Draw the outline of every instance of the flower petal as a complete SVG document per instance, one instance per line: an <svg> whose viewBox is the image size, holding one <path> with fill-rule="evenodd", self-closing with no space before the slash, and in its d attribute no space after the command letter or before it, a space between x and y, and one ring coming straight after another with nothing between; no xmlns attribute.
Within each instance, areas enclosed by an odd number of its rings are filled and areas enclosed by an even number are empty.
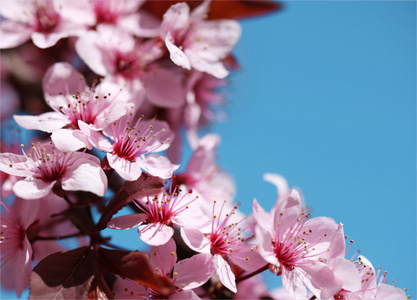
<svg viewBox="0 0 417 300"><path fill-rule="evenodd" d="M31 177L26 178L26 179L16 182L14 186L13 185L13 190L16 196L20 197L24 199L39 199L49 194L51 191L56 181L50 182L45 182L41 180Z"/></svg>
<svg viewBox="0 0 417 300"><path fill-rule="evenodd" d="M108 228L113 229L124 230L139 226L140 224L148 219L148 215L142 213L139 213L135 214L127 215L123 216L114 218L109 221L107 225Z"/></svg>
<svg viewBox="0 0 417 300"><path fill-rule="evenodd" d="M149 223L151 224L141 225L138 228L139 236L141 240L149 245L154 246L158 246L162 245L166 243L170 240L174 233L174 229L172 227L159 223Z"/></svg>
<svg viewBox="0 0 417 300"><path fill-rule="evenodd" d="M231 269L229 265L221 256L222 255L214 255L215 262L216 268L216 274L218 275L219 279L224 286L230 290L235 293L237 292L235 277L235 276Z"/></svg>
<svg viewBox="0 0 417 300"><path fill-rule="evenodd" d="M142 172L141 170L141 166L140 164L136 162L132 162L125 159L119 157L119 156L108 153L107 156L108 161L110 166L124 179L129 181L133 181L139 178Z"/></svg>
<svg viewBox="0 0 417 300"><path fill-rule="evenodd" d="M178 284L184 289L193 289L198 287L202 285L214 274L215 270L213 258L211 254L204 253L200 253L195 255L190 258L182 260L175 264L174 271L178 274L176 278L176 284Z"/></svg>
<svg viewBox="0 0 417 300"><path fill-rule="evenodd" d="M146 156L139 156L136 160L140 167L152 175L160 177L164 179L170 178L175 170L179 168L179 165L172 164L169 159L163 156L156 154L150 154Z"/></svg>

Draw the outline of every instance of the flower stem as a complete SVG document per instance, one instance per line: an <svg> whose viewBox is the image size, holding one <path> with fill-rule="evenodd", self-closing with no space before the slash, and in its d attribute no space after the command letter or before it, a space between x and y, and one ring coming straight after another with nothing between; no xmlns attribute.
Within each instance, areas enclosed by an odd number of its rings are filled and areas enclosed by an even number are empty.
<svg viewBox="0 0 417 300"><path fill-rule="evenodd" d="M236 279L236 283L240 282L256 275L268 269L269 267L269 263L264 266L250 273Z"/></svg>

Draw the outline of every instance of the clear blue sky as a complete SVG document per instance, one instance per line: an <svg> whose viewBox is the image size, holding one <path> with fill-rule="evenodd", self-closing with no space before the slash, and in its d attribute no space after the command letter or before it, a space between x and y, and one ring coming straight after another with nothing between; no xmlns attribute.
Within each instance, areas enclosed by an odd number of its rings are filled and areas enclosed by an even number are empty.
<svg viewBox="0 0 417 300"><path fill-rule="evenodd" d="M264 172L274 172L285 176L291 185L301 188L313 216L327 216L345 224L345 234L355 241L350 254L359 249L374 265L388 271L388 278L396 280L396 286L407 289L412 299L417 299L416 284L416 4L412 1L371 1L303 2L284 2L284 10L273 15L242 22L243 35L234 52L243 69L231 77L231 85L227 88L229 120L212 127L213 131L223 136L219 152L219 163L235 177L238 189L237 201L242 202L242 210L249 214L254 197L266 208L270 208L275 200L275 188L261 179ZM268 277L269 287L279 285L280 278ZM128 238L137 237L136 229L123 233ZM12 294L2 292L2 299L13 298Z"/></svg>
<svg viewBox="0 0 417 300"><path fill-rule="evenodd" d="M417 298L416 288L416 2L363 1L301 2L284 2L284 10L276 14L242 22L243 34L235 53L243 69L233 76L229 93L228 122L217 125L213 130L223 135L219 161L223 167L235 176L238 188L237 201L242 201L242 209L249 214L254 196L266 207L271 207L275 198L275 188L261 179L264 172L274 172L284 175L291 185L301 188L314 216L328 216L344 224L345 234L355 241L349 253L353 254L358 248L377 267L387 270L389 279L395 279L397 286L407 289L413 300ZM269 281L272 287L278 277Z"/></svg>

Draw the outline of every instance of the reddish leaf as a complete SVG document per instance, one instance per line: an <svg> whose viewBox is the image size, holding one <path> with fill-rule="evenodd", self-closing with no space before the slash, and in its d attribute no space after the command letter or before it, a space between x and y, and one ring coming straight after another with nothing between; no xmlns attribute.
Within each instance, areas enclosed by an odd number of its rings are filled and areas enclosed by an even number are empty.
<svg viewBox="0 0 417 300"><path fill-rule="evenodd" d="M56 215L61 215L68 219L69 220L83 233L87 235L91 234L92 233L94 228L94 224L91 218L87 212L85 208L75 207L71 207L66 210Z"/></svg>
<svg viewBox="0 0 417 300"><path fill-rule="evenodd" d="M267 0L212 0L211 7L209 15L209 19L237 19L258 16L275 11L281 8L281 4L279 3ZM173 0L161 1L156 1L152 0L146 2L141 8L151 13L160 19L168 9L172 5L179 2L186 2L192 10L203 2L201 0L195 1L191 0L185 1L177 1Z"/></svg>
<svg viewBox="0 0 417 300"><path fill-rule="evenodd" d="M42 260L38 264L33 270L30 277L30 299L86 299L92 281L98 270L98 264L96 254L88 247L82 247L73 250L55 253Z"/></svg>
<svg viewBox="0 0 417 300"><path fill-rule="evenodd" d="M162 191L164 184L163 179L144 173L142 173L138 180L134 181L126 181L113 198L106 207L96 227L97 231L105 228L113 215L118 212L121 208L125 206L131 202L136 198L144 197L149 196L154 196Z"/></svg>
<svg viewBox="0 0 417 300"><path fill-rule="evenodd" d="M131 251L111 250L103 248L98 249L100 267L110 272L133 280L166 296L170 294L173 288L172 283L165 280L153 272L153 271L149 263L148 255L146 253L135 251Z"/></svg>

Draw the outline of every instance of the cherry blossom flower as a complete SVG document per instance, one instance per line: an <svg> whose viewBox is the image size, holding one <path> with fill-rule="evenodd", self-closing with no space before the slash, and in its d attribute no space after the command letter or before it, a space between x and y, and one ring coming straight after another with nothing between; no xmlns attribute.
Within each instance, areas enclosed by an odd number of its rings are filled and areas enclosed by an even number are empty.
<svg viewBox="0 0 417 300"><path fill-rule="evenodd" d="M95 73L105 77L105 80L127 89L132 95L134 99L138 97L142 99L145 91L143 83L141 79L146 76L146 68L149 64L162 56L163 52L152 40L140 42L124 31L108 25L103 25L98 27L96 31L90 31L78 39L75 45L76 50L78 54L82 59Z"/></svg>
<svg viewBox="0 0 417 300"><path fill-rule="evenodd" d="M8 289L16 289L16 292L19 297L24 289L28 286L29 276L31 271L32 253L32 248L27 236L27 228L34 222L41 204L37 201L26 201L17 197L11 209L8 208L4 202L0 199L0 203L6 212L1 214L0 223L1 228L0 247L0 253L1 269L3 276L1 276L1 282L4 287Z"/></svg>
<svg viewBox="0 0 417 300"><path fill-rule="evenodd" d="M132 281L124 279L118 279L115 283L113 290L117 299L200 299L193 290L202 285L211 277L214 272L214 267L212 255L201 253L177 262L176 245L171 238L167 243L162 246L155 247L151 247L150 252L150 263L156 273L162 276L167 280L171 282L175 287L167 298L152 289L148 289Z"/></svg>
<svg viewBox="0 0 417 300"><path fill-rule="evenodd" d="M121 91L117 86L107 83L102 84L88 88L83 76L78 72L68 63L57 63L48 69L43 80L44 95L47 103L55 111L41 114L37 116L23 116L15 115L14 118L19 125L27 129L34 129L53 133L51 137L57 148L63 151L75 151L81 148L88 147L92 148L86 136L79 128L79 122L89 126L92 130L99 131L126 114L127 108L133 104L126 102L130 99L129 95Z"/></svg>
<svg viewBox="0 0 417 300"><path fill-rule="evenodd" d="M22 147L23 155L19 155L11 153L0 153L0 170L12 175L24 177L24 179L19 181L14 184L13 189L14 193L19 197L26 199L38 199L47 195L53 190L56 192L65 191L82 191L91 192L102 197L107 189L107 178L100 166L100 160L96 157L87 153L73 152L69 153L61 151L54 146L52 142L36 143L32 143L32 148L27 155L23 150L23 144Z"/></svg>
<svg viewBox="0 0 417 300"><path fill-rule="evenodd" d="M82 124L81 129L88 137L91 144L96 148L103 151L108 152L106 158L108 166L114 169L123 179L131 181L138 179L141 174L143 169L153 175L163 178L168 178L172 176L173 171L177 169L180 165L174 165L165 157L152 153L165 150L169 147L172 135L166 122L155 120L145 121L142 116L135 122L132 121L133 117L133 113L129 113L107 127L103 132L113 140L112 145L102 134L97 132Z"/></svg>
<svg viewBox="0 0 417 300"><path fill-rule="evenodd" d="M338 227L332 219L324 217L319 217L308 220L309 215L305 214L300 206L300 196L296 190L292 190L289 196L284 200L274 214L272 224L270 218L264 219L265 214L255 199L253 205L254 215L259 225L256 232L260 242L258 249L263 258L270 264L270 270L282 276L283 287L295 298L303 299L307 297L306 286L313 292L316 297L327 298L333 295L340 290L341 284L337 279L328 265L324 262L327 258L329 245Z"/></svg>
<svg viewBox="0 0 417 300"><path fill-rule="evenodd" d="M197 191L204 201L198 202L207 215L212 214L212 203L217 199L227 200L227 203L233 207L232 200L235 193L235 185L230 175L221 170L219 166L215 161L217 156L216 150L220 142L220 136L213 134L208 134L202 138L201 138L189 161L185 171L175 176L175 182L182 183L191 188Z"/></svg>
<svg viewBox="0 0 417 300"><path fill-rule="evenodd" d="M14 1L2 0L0 7L0 15L7 20L0 22L0 33L2 37L0 44L1 49L16 47L31 39L36 46L40 48L48 48L53 46L61 39L73 35L78 35L85 31L85 27L61 18L61 9L55 6L53 1L49 0L27 1Z"/></svg>
<svg viewBox="0 0 417 300"><path fill-rule="evenodd" d="M209 225L203 228L189 227L181 228L181 235L185 243L194 251L205 253L209 253L213 255L216 268L216 273L221 283L230 290L236 293L237 289L236 287L235 276L228 262L229 259L244 269L248 270L258 268L266 263L262 258L258 257L252 246L244 242L246 238L242 235L241 224L246 218L238 219L234 216L238 206L233 207L231 211L223 216L224 209L226 202L225 200L220 207L217 214L215 214L216 202L214 202L213 209L213 215L212 220Z"/></svg>
<svg viewBox="0 0 417 300"><path fill-rule="evenodd" d="M241 32L239 24L233 20L225 20L207 21L203 20L207 13L210 1L204 1L201 5L197 7L190 13L190 7L185 3L179 3L172 5L164 15L161 25L160 37L164 40L172 61L177 65L191 71L191 67L199 71L208 73L218 78L223 78L227 76L228 72L221 61L227 56L238 40Z"/></svg>
<svg viewBox="0 0 417 300"><path fill-rule="evenodd" d="M140 239L147 244L154 246L158 246L167 243L174 233L174 225L179 227L190 226L203 226L208 220L194 202L198 199L198 196L194 196L191 189L187 191L185 186L175 187L171 191L172 185L169 193L164 192L152 198L148 197L136 200L135 203L143 213L133 214L114 218L109 222L107 226L112 229L119 229L123 230L132 228L138 226L138 231Z"/></svg>
<svg viewBox="0 0 417 300"><path fill-rule="evenodd" d="M73 1L59 0L58 3L62 8L62 17L78 23L94 27L100 24L105 24L117 27L122 30L139 37L153 37L158 35L159 29L159 21L151 15L143 11L138 11L138 10L145 0L101 0L79 1Z"/></svg>

